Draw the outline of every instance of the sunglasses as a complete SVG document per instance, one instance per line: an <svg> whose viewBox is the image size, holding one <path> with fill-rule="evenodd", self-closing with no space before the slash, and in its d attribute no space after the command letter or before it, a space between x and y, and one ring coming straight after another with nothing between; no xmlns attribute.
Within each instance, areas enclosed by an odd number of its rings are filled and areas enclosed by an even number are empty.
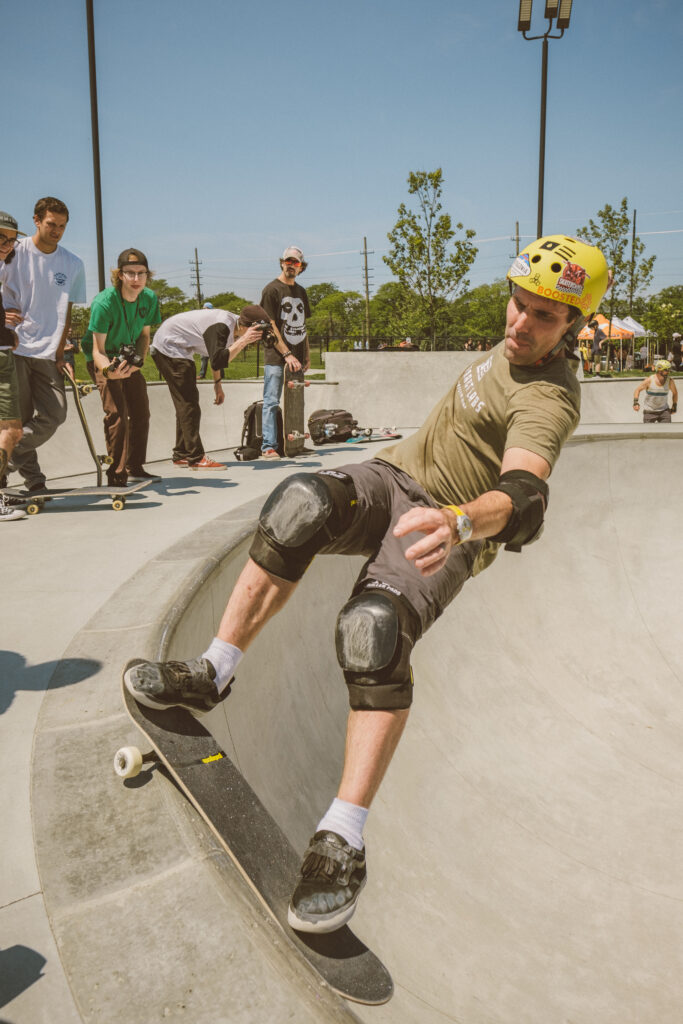
<svg viewBox="0 0 683 1024"><path fill-rule="evenodd" d="M3 234L0 234L0 247L7 245L14 246L18 240L18 238L11 238Z"/></svg>
<svg viewBox="0 0 683 1024"><path fill-rule="evenodd" d="M287 265L298 266L302 266L301 261L296 260L291 258L288 258L283 261Z"/></svg>

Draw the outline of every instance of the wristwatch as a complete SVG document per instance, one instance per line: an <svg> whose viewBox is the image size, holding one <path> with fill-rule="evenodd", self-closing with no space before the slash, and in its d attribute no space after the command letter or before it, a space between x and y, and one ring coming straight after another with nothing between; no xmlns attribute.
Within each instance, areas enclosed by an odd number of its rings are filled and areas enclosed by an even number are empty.
<svg viewBox="0 0 683 1024"><path fill-rule="evenodd" d="M458 505L450 505L445 507L453 512L456 516L459 543L463 543L467 541L471 538L473 531L473 527L471 519Z"/></svg>

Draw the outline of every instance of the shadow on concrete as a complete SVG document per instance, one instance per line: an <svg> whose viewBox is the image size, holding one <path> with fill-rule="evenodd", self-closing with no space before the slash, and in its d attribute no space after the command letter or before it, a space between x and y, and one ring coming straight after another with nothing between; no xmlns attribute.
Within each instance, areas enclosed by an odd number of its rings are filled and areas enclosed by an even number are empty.
<svg viewBox="0 0 683 1024"><path fill-rule="evenodd" d="M47 962L45 957L32 948L21 945L16 945L0 950L0 1007L4 1007L37 981L43 976L43 968Z"/></svg>
<svg viewBox="0 0 683 1024"><path fill-rule="evenodd" d="M27 665L24 656L14 651L0 650L0 715L8 710L12 703L15 695L18 691L38 691L45 690L50 686L54 688L73 685L93 675L101 669L102 663L94 659L78 658L71 658L49 661L36 665Z"/></svg>

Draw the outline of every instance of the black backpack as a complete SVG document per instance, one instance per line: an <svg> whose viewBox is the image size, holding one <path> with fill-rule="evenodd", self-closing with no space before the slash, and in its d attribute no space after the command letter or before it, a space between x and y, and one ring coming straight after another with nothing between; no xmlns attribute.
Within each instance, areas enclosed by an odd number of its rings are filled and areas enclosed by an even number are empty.
<svg viewBox="0 0 683 1024"><path fill-rule="evenodd" d="M263 401L259 400L250 404L245 411L242 435L242 444L234 450L235 458L239 461L251 461L261 457L262 439L262 417ZM284 440L282 416L279 406L277 412L278 454L284 455Z"/></svg>
<svg viewBox="0 0 683 1024"><path fill-rule="evenodd" d="M358 424L350 412L341 409L325 410L316 410L308 419L308 430L314 445L331 444L344 442L357 434Z"/></svg>

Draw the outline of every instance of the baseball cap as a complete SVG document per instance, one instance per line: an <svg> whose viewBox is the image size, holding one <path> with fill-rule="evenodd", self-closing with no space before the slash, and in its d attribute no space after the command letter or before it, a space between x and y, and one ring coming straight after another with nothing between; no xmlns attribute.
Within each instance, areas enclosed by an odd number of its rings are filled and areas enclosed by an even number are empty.
<svg viewBox="0 0 683 1024"><path fill-rule="evenodd" d="M248 305L241 310L239 317L239 323L244 326L250 326L261 321L270 321L270 317L264 308L258 305Z"/></svg>
<svg viewBox="0 0 683 1024"><path fill-rule="evenodd" d="M26 236L26 233L19 231L16 219L8 213L4 211L0 211L0 229L16 231L18 236Z"/></svg>
<svg viewBox="0 0 683 1024"><path fill-rule="evenodd" d="M143 265L147 270L149 268L146 256L140 250L133 248L129 248L120 253L118 260L118 270L130 263Z"/></svg>
<svg viewBox="0 0 683 1024"><path fill-rule="evenodd" d="M202 305L204 309L213 309L214 307L212 303L210 302L206 302Z"/></svg>
<svg viewBox="0 0 683 1024"><path fill-rule="evenodd" d="M304 255L301 249L295 246L290 246L285 249L282 255L281 259L284 260L288 258L293 258L298 260L303 263L304 261Z"/></svg>

